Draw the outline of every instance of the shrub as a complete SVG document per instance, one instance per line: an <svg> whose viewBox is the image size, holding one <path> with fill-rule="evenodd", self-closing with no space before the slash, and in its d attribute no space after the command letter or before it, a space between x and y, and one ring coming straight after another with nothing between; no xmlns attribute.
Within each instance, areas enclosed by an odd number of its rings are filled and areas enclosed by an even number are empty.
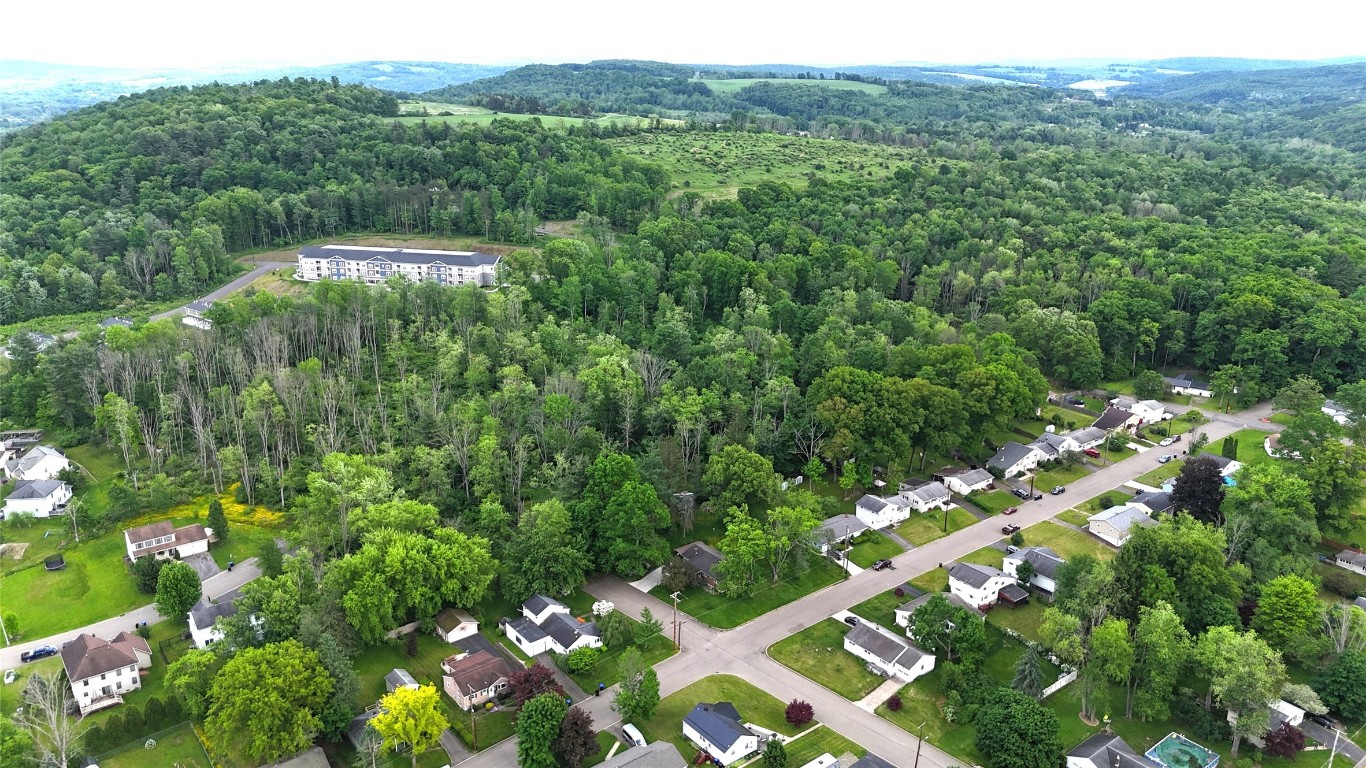
<svg viewBox="0 0 1366 768"><path fill-rule="evenodd" d="M814 711L812 705L804 701L795 699L788 704L785 710L785 718L788 723L794 725L803 725L808 723L814 718Z"/></svg>
<svg viewBox="0 0 1366 768"><path fill-rule="evenodd" d="M409 632L406 637L406 652L409 657L417 657L419 650L418 645L417 632Z"/></svg>
<svg viewBox="0 0 1366 768"><path fill-rule="evenodd" d="M904 597L906 591L902 587L898 587L893 590L894 595L899 598Z"/></svg>
<svg viewBox="0 0 1366 768"><path fill-rule="evenodd" d="M893 712L900 711L903 705L902 698L898 695L894 694L888 699L887 704L888 709Z"/></svg>
<svg viewBox="0 0 1366 768"><path fill-rule="evenodd" d="M585 646L572 651L567 655L566 660L568 671L576 674L586 672L591 669L597 664L600 653L598 649Z"/></svg>
<svg viewBox="0 0 1366 768"><path fill-rule="evenodd" d="M141 710L130 706L124 714L124 727L125 741L136 739L144 735L147 729L145 719Z"/></svg>

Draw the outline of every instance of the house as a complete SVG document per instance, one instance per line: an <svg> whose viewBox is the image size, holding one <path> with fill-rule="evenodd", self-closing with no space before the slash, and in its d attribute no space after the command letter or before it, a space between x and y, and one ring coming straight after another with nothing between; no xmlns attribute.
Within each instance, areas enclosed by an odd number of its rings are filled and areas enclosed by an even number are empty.
<svg viewBox="0 0 1366 768"><path fill-rule="evenodd" d="M1121 429L1128 430L1138 426L1141 421L1140 417L1127 410L1109 406L1093 424L1095 428L1110 432Z"/></svg>
<svg viewBox="0 0 1366 768"><path fill-rule="evenodd" d="M911 508L905 504L900 496L894 496L882 498L871 495L865 495L856 502L855 515L870 529L880 529L892 526L904 521L909 518Z"/></svg>
<svg viewBox="0 0 1366 768"><path fill-rule="evenodd" d="M1347 425L1350 420L1350 414L1348 409L1332 400L1328 398L1321 407L1321 412L1330 417L1337 423L1341 425Z"/></svg>
<svg viewBox="0 0 1366 768"><path fill-rule="evenodd" d="M1068 438L1077 445L1078 449L1084 451L1101 445L1108 436L1106 430L1091 426L1063 433L1063 436Z"/></svg>
<svg viewBox="0 0 1366 768"><path fill-rule="evenodd" d="M405 669L400 668L396 668L384 676L386 692L392 693L401 688L416 690L421 687L414 677Z"/></svg>
<svg viewBox="0 0 1366 768"><path fill-rule="evenodd" d="M454 608L446 608L437 614L435 621L436 625L436 634L449 644L478 633L478 622L473 616L462 610Z"/></svg>
<svg viewBox="0 0 1366 768"><path fill-rule="evenodd" d="M1193 377L1188 373L1183 373L1175 377L1163 377L1164 381L1168 386L1173 394L1181 394L1209 398L1213 396L1211 385L1207 382Z"/></svg>
<svg viewBox="0 0 1366 768"><path fill-rule="evenodd" d="M1174 506L1169 493L1164 491L1152 491L1138 494L1129 501L1129 506L1141 507L1147 511L1150 515L1171 512Z"/></svg>
<svg viewBox="0 0 1366 768"><path fill-rule="evenodd" d="M666 741L658 741L642 746L632 747L621 751L611 758L599 764L599 768L687 768L687 763L673 744Z"/></svg>
<svg viewBox="0 0 1366 768"><path fill-rule="evenodd" d="M212 329L212 321L205 315L214 303L207 299L198 299L186 305L185 310L185 315L182 319L182 323L194 327L205 330Z"/></svg>
<svg viewBox="0 0 1366 768"><path fill-rule="evenodd" d="M1128 505L1117 505L1088 518L1088 532L1117 547L1122 546L1130 538L1132 529L1135 525L1142 526L1154 526L1159 524L1150 517L1145 508Z"/></svg>
<svg viewBox="0 0 1366 768"><path fill-rule="evenodd" d="M443 690L463 709L468 711L494 698L508 687L514 669L505 659L486 650L481 650L474 653L448 657L442 664L442 668L446 673L443 677Z"/></svg>
<svg viewBox="0 0 1366 768"><path fill-rule="evenodd" d="M995 480L987 469L955 469L951 470L941 470L940 474L936 476L951 492L965 496L971 493L984 490Z"/></svg>
<svg viewBox="0 0 1366 768"><path fill-rule="evenodd" d="M240 596L240 587L224 593L218 597L217 601L212 601L206 594L192 607L188 614L188 624L194 646L200 650L223 638L223 631L218 625L218 620L236 615L237 611L236 601Z"/></svg>
<svg viewBox="0 0 1366 768"><path fill-rule="evenodd" d="M40 480L20 480L15 484L14 489L5 501L4 511L6 516L18 513L26 513L39 518L44 518L61 514L72 496L72 489L69 484L57 480L44 479Z"/></svg>
<svg viewBox="0 0 1366 768"><path fill-rule="evenodd" d="M933 670L935 663L935 657L922 651L902 638L876 624L864 621L853 627L844 637L845 650L862 659L886 676L895 677L908 683Z"/></svg>
<svg viewBox="0 0 1366 768"><path fill-rule="evenodd" d="M1011 477L1032 470L1038 466L1039 462L1046 458L1045 454L1033 445L1026 446L1013 441L1009 441L999 449L997 453L987 462L987 468L999 470L1002 477Z"/></svg>
<svg viewBox="0 0 1366 768"><path fill-rule="evenodd" d="M1067 753L1065 757L1066 768L1162 768L1160 765L1136 753L1118 736L1102 731L1093 735Z"/></svg>
<svg viewBox="0 0 1366 768"><path fill-rule="evenodd" d="M719 584L719 579L712 569L722 560L722 555L712 547L701 541L696 541L676 549L675 554L692 568L694 573L694 581L709 592L714 592Z"/></svg>
<svg viewBox="0 0 1366 768"><path fill-rule="evenodd" d="M1013 553L1007 554L1003 560L1002 571L1013 577L1018 577L1018 568L1024 562L1029 562L1034 569L1028 584L1053 594L1056 589L1056 576L1058 567L1067 562L1049 547L1025 547Z"/></svg>
<svg viewBox="0 0 1366 768"><path fill-rule="evenodd" d="M1059 434L1052 432L1045 432L1029 444L1041 452L1044 456L1044 460L1051 460L1056 459L1067 453L1074 453L1082 451L1080 445L1064 434Z"/></svg>
<svg viewBox="0 0 1366 768"><path fill-rule="evenodd" d="M946 509L950 504L950 493L947 487L942 483L933 481L917 486L912 486L905 483L901 484L899 495L906 506L923 513L935 508Z"/></svg>
<svg viewBox="0 0 1366 768"><path fill-rule="evenodd" d="M1352 550L1346 549L1335 555L1335 564L1345 569L1364 575L1366 575L1366 554Z"/></svg>
<svg viewBox="0 0 1366 768"><path fill-rule="evenodd" d="M12 480L43 480L54 479L63 471L70 467L70 462L59 450L47 445L33 445L21 455L6 462L5 468L8 478Z"/></svg>
<svg viewBox="0 0 1366 768"><path fill-rule="evenodd" d="M869 530L869 526L855 515L841 514L826 519L814 531L814 540L818 543L820 554L825 555L833 542L848 542L859 537L864 532Z"/></svg>
<svg viewBox="0 0 1366 768"><path fill-rule="evenodd" d="M1226 478L1231 476L1241 469L1242 465L1239 461L1207 452L1203 452L1199 454L1198 458L1207 458L1213 461L1219 466L1221 476Z"/></svg>
<svg viewBox="0 0 1366 768"><path fill-rule="evenodd" d="M1264 449L1267 454L1274 458L1280 458L1298 460L1302 458L1299 452L1281 449L1279 440L1281 435L1278 433L1270 435L1264 439Z"/></svg>
<svg viewBox="0 0 1366 768"><path fill-rule="evenodd" d="M122 694L141 688L140 670L150 668L152 661L151 650L147 640L128 632L121 632L111 640L104 640L92 634L82 634L62 646L60 653L73 695L82 715L100 709L122 703Z"/></svg>
<svg viewBox="0 0 1366 768"><path fill-rule="evenodd" d="M550 652L564 654L581 647L602 647L602 642L594 622L583 622L571 615L567 606L557 600L537 593L522 605L522 617L503 621L504 632L528 657Z"/></svg>
<svg viewBox="0 0 1366 768"><path fill-rule="evenodd" d="M313 746L307 750L283 761L271 764L264 768L331 768L325 753L321 747Z"/></svg>
<svg viewBox="0 0 1366 768"><path fill-rule="evenodd" d="M1137 401L1127 398L1116 398L1110 401L1110 405L1125 410L1138 417L1143 424L1154 423L1168 418L1164 404L1152 399Z"/></svg>
<svg viewBox="0 0 1366 768"><path fill-rule="evenodd" d="M998 601L1000 592L1007 587L1015 586L1016 580L994 567L958 562L952 564L948 570L950 592L969 604L981 609L995 605Z"/></svg>
<svg viewBox="0 0 1366 768"><path fill-rule="evenodd" d="M469 283L485 287L493 285L497 267L501 259L498 255L476 252L376 247L331 244L320 246L305 246L299 250L295 278L304 281L343 280L379 284L396 275L413 282L433 282L443 285L463 285Z"/></svg>
<svg viewBox="0 0 1366 768"><path fill-rule="evenodd" d="M134 325L133 321L129 319L115 316L101 320L98 325L103 331L113 327L121 327L131 329Z"/></svg>
<svg viewBox="0 0 1366 768"><path fill-rule="evenodd" d="M42 429L23 429L19 430L9 430L0 432L0 451L12 452L16 455L21 454L40 442L44 433Z"/></svg>
<svg viewBox="0 0 1366 768"><path fill-rule="evenodd" d="M380 709L376 705L359 714L348 724L346 734L348 740L357 751L363 751L365 742L369 739L377 741L381 738L378 733L370 724L370 720L380 713Z"/></svg>
<svg viewBox="0 0 1366 768"><path fill-rule="evenodd" d="M682 730L685 737L701 749L707 752L723 766L728 766L759 750L759 736L744 725L734 705L729 702L718 702L714 704L700 703L683 719Z"/></svg>
<svg viewBox="0 0 1366 768"><path fill-rule="evenodd" d="M156 523L125 530L125 540L128 559L133 560L149 554L162 559L174 556L180 558L208 551L210 532L201 523L175 528L169 520Z"/></svg>
<svg viewBox="0 0 1366 768"><path fill-rule="evenodd" d="M894 609L894 621L896 625L905 628L909 631L911 622L914 612L926 603L934 594L945 595L941 592L928 592ZM986 615L975 605L968 603L956 594L949 593L945 596L950 604L966 609L984 621Z"/></svg>
<svg viewBox="0 0 1366 768"><path fill-rule="evenodd" d="M57 340L55 336L47 334L30 331L26 332L22 331L19 333L26 333L32 342L35 353L42 353L51 347ZM4 357L8 359L14 359L13 354L7 345L3 350Z"/></svg>

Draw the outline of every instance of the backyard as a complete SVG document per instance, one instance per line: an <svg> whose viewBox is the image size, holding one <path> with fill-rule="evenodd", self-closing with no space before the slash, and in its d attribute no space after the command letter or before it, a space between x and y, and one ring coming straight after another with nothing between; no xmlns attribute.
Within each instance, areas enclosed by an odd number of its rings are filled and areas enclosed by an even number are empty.
<svg viewBox="0 0 1366 768"><path fill-rule="evenodd" d="M769 646L768 655L791 669L851 701L857 701L873 691L884 679L868 671L865 662L844 649L843 639L851 627L836 619L827 619ZM883 624L883 618L865 617Z"/></svg>
<svg viewBox="0 0 1366 768"><path fill-rule="evenodd" d="M1043 546L1051 548L1063 559L1069 559L1081 554L1088 554L1102 560L1111 559L1116 552L1091 535L1048 521L1027 527L1023 532L1026 546Z"/></svg>
<svg viewBox="0 0 1366 768"><path fill-rule="evenodd" d="M808 560L809 567L799 573L773 584L761 574L755 592L749 596L734 596L718 593L710 593L697 586L691 586L683 591L679 607L689 615L712 627L726 629L736 627L769 611L787 604L840 580L844 572L825 558L812 556ZM666 602L671 602L670 591L661 585L651 590L650 594Z"/></svg>
<svg viewBox="0 0 1366 768"><path fill-rule="evenodd" d="M190 724L187 722L153 735L155 746L149 749L146 745L148 739L142 738L98 757L98 763L105 768L142 768L146 766L176 766L180 768L211 768L212 763Z"/></svg>

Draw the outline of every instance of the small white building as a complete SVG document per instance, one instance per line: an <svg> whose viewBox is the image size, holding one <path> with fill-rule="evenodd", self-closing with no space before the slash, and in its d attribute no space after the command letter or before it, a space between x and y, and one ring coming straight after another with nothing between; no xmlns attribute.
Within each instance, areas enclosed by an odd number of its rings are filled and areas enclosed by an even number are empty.
<svg viewBox="0 0 1366 768"><path fill-rule="evenodd" d="M898 678L908 683L933 670L936 657L922 651L901 637L878 625L864 621L851 629L844 637L845 650L864 660L887 676Z"/></svg>
<svg viewBox="0 0 1366 768"><path fill-rule="evenodd" d="M206 314L213 304L212 300L198 299L186 305L182 323L203 330L212 329L212 321Z"/></svg>
<svg viewBox="0 0 1366 768"><path fill-rule="evenodd" d="M127 555L131 561L149 555L164 559L175 557L183 558L195 554L207 552L209 548L210 531L201 524L196 524L175 528L169 520L125 530L125 540Z"/></svg>
<svg viewBox="0 0 1366 768"><path fill-rule="evenodd" d="M1026 547L1004 556L1002 568L1003 572L1018 579L1018 568L1024 562L1028 562L1034 567L1029 584L1052 594L1056 589L1056 576L1058 568L1066 561L1049 547Z"/></svg>
<svg viewBox="0 0 1366 768"><path fill-rule="evenodd" d="M1202 452L1197 458L1212 460L1215 464L1219 466L1221 476L1226 478L1231 476L1241 469L1243 465L1239 461L1222 456L1207 452Z"/></svg>
<svg viewBox="0 0 1366 768"><path fill-rule="evenodd" d="M1132 505L1117 505L1088 518L1088 532L1117 547L1121 547L1131 537L1134 526L1154 526L1159 523L1152 519L1144 508Z"/></svg>
<svg viewBox="0 0 1366 768"><path fill-rule="evenodd" d="M92 634L82 634L62 646L60 652L74 698L82 715L100 709L122 703L122 694L142 688L139 670L150 668L152 661L150 646L145 639L127 632L121 632L111 640L104 640Z"/></svg>
<svg viewBox="0 0 1366 768"><path fill-rule="evenodd" d="M924 513L932 509L947 509L951 500L950 493L945 484L938 482L931 482L916 486L902 483L899 495L905 505L919 512Z"/></svg>
<svg viewBox="0 0 1366 768"><path fill-rule="evenodd" d="M1176 377L1163 377L1164 381L1168 386L1173 394L1181 394L1209 398L1213 396L1211 385L1207 382L1193 377L1188 373L1183 373Z"/></svg>
<svg viewBox="0 0 1366 768"><path fill-rule="evenodd" d="M1168 418L1166 413L1164 404L1156 400L1145 400L1137 401L1127 398L1115 398L1109 402L1114 407L1126 410L1140 419L1141 423L1146 424L1157 422Z"/></svg>
<svg viewBox="0 0 1366 768"><path fill-rule="evenodd" d="M856 502L856 517L870 529L881 529L896 525L908 519L910 515L911 508L898 496L881 498L871 495L865 495Z"/></svg>
<svg viewBox="0 0 1366 768"><path fill-rule="evenodd" d="M1059 458L1068 453L1078 453L1082 450L1081 446L1066 433L1062 434L1050 432L1045 432L1028 445L1043 454L1045 460L1053 460Z"/></svg>
<svg viewBox="0 0 1366 768"><path fill-rule="evenodd" d="M941 472L942 482L949 491L965 496L971 493L984 490L994 482L992 475L985 469L962 469L951 473L947 471Z"/></svg>
<svg viewBox="0 0 1366 768"><path fill-rule="evenodd" d="M1352 550L1343 550L1336 555L1335 560L1335 564L1345 569L1364 575L1366 575L1366 554Z"/></svg>
<svg viewBox="0 0 1366 768"><path fill-rule="evenodd" d="M994 468L1000 471L1002 477L1011 477L1035 469L1041 461L1048 457L1035 445L1024 445L1014 441L1010 441L1003 445L998 451L987 463L988 468Z"/></svg>
<svg viewBox="0 0 1366 768"><path fill-rule="evenodd" d="M968 604L976 607L980 610L996 604L1001 590L1016 584L1016 579L993 567L961 562L951 564L948 570L950 592Z"/></svg>
<svg viewBox="0 0 1366 768"><path fill-rule="evenodd" d="M529 657L549 652L564 654L581 647L603 647L595 622L582 622L571 614L567 606L559 601L537 593L522 605L522 617L503 621L504 633Z"/></svg>
<svg viewBox="0 0 1366 768"><path fill-rule="evenodd" d="M1101 446L1108 436L1107 431L1091 426L1064 433L1062 435L1075 443L1078 449L1083 451Z"/></svg>
<svg viewBox="0 0 1366 768"><path fill-rule="evenodd" d="M223 639L224 633L218 621L235 615L238 611L236 601L240 596L240 588L221 594L215 602L205 595L196 603L188 613L188 625L194 647L202 649ZM253 621L254 626L259 622Z"/></svg>
<svg viewBox="0 0 1366 768"><path fill-rule="evenodd" d="M682 721L682 730L685 738L709 754L724 766L728 766L759 750L759 736L743 723L741 716L731 702L717 702L713 704L700 702Z"/></svg>
<svg viewBox="0 0 1366 768"><path fill-rule="evenodd" d="M70 467L70 462L59 450L47 445L34 445L21 455L6 462L5 467L9 480L47 480L56 478L60 473Z"/></svg>
<svg viewBox="0 0 1366 768"><path fill-rule="evenodd" d="M1350 415L1347 409L1333 400L1330 399L1325 401L1321 408L1321 412L1330 417L1337 423L1341 425L1347 425L1350 419Z"/></svg>
<svg viewBox="0 0 1366 768"><path fill-rule="evenodd" d="M437 614L435 621L436 625L435 631L438 637L449 643L453 643L461 639L477 634L479 629L477 620L468 612L454 608L446 608Z"/></svg>
<svg viewBox="0 0 1366 768"><path fill-rule="evenodd" d="M44 479L45 480L21 480L16 483L14 489L5 501L4 510L6 517L17 513L27 513L39 518L44 518L61 514L72 496L72 489L70 485L61 481Z"/></svg>

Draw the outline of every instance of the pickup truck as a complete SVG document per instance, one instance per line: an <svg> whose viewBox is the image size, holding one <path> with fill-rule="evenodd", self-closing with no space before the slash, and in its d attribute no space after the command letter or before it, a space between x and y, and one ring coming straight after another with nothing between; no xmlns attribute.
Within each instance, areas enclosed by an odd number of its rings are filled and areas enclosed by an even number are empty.
<svg viewBox="0 0 1366 768"><path fill-rule="evenodd" d="M59 652L56 647L51 645L44 645L25 652L21 653L20 660L25 663L35 661L55 655Z"/></svg>

